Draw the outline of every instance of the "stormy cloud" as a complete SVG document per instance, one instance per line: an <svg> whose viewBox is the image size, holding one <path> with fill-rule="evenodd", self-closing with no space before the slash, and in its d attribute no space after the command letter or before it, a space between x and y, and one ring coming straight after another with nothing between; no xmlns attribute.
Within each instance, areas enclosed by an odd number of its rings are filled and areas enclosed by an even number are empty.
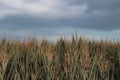
<svg viewBox="0 0 120 80"><path fill-rule="evenodd" d="M6 34L8 33L9 34L18 36L26 34L30 35L34 33L38 33L38 36L53 36L51 37L58 36L63 33L69 35L75 32L76 31L78 31L78 33L81 34L79 31L81 31L84 33L83 31L93 31L94 33L98 33L102 34L105 30L105 33L104 35L108 34L107 35L111 32L111 34L115 32L117 29L117 35L120 30L120 0L0 0L0 29L1 33L5 32ZM90 34L93 36L94 36L94 34ZM64 31L66 28L66 32ZM17 33L18 31L18 35ZM41 31L41 35L40 34Z"/></svg>

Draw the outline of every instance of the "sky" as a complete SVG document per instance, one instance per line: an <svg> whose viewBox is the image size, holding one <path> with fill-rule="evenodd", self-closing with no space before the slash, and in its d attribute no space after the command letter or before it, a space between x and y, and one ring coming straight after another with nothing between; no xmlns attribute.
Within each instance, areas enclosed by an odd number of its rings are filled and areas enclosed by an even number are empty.
<svg viewBox="0 0 120 80"><path fill-rule="evenodd" d="M44 37L52 41L55 41L62 36L66 36L69 38L73 34L76 32L77 32L78 36L84 36L88 38L102 39L119 40L120 38L120 0L0 0L0 38L2 38L5 34L7 38L12 39L16 39L16 38L21 40L28 37L33 36L34 36L39 39L41 39Z"/></svg>

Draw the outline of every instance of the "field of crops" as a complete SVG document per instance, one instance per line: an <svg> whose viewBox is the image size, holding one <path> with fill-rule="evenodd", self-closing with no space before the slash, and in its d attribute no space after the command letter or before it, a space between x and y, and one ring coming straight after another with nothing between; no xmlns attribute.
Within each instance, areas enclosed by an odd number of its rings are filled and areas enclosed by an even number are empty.
<svg viewBox="0 0 120 80"><path fill-rule="evenodd" d="M36 38L32 38L27 41L12 40L7 40L4 38L0 40L0 80L120 80L120 42L113 42L105 40L101 40L97 41L93 40L88 40L81 37L75 37L73 36L70 41L64 38L59 39L56 43L52 43L45 40L40 41L35 39Z"/></svg>

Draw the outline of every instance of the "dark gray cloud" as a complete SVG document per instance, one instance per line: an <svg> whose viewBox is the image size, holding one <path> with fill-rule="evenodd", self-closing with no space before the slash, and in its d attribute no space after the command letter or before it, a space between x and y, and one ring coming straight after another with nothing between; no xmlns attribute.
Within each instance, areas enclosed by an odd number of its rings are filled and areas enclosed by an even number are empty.
<svg viewBox="0 0 120 80"><path fill-rule="evenodd" d="M16 36L21 34L21 38L24 34L33 34L34 32L39 33L41 32L41 36L43 35L47 35L52 36L52 35L56 36L63 32L64 34L64 30L67 29L67 30L70 35L70 32L74 30L79 29L78 31L82 29L93 30L109 31L120 30L120 0L65 0L53 0L50 2L49 0L25 0L26 1L18 0L23 2L18 3L20 4L16 3L20 6L10 4L6 2L1 2L0 0L0 28L2 31L3 32L8 32L8 33L11 37L13 34L17 34L13 36ZM41 3L43 3L43 8L40 9L40 11L38 7L42 7L37 4L42 1ZM22 7L23 3L27 5L27 9L26 7ZM29 6L31 5L32 7ZM14 1L16 0L12 0ZM17 33L18 31L18 35Z"/></svg>
<svg viewBox="0 0 120 80"><path fill-rule="evenodd" d="M102 10L106 9L109 10L113 9L120 8L120 0L70 0L71 4L76 5L87 3L88 4L88 8L91 10L96 10L97 9Z"/></svg>
<svg viewBox="0 0 120 80"><path fill-rule="evenodd" d="M0 26L5 28L6 26L9 29L27 29L32 27L36 28L37 27L43 28L41 27L50 28L66 27L70 26L68 27L76 27L80 29L86 28L87 29L105 30L111 30L120 29L120 14L119 16L120 11L119 9L117 10L112 10L107 12L107 11L92 13L90 14L86 13L82 16L75 17L70 18L70 17L68 18L64 17L55 19L50 19L42 18L42 16L38 16L36 19L36 17L32 17L28 15L14 15L6 17L5 18L0 20Z"/></svg>

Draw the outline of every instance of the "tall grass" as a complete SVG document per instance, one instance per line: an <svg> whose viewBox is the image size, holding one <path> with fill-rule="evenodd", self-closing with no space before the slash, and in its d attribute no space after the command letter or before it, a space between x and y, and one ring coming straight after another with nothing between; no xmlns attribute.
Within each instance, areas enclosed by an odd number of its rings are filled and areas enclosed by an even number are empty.
<svg viewBox="0 0 120 80"><path fill-rule="evenodd" d="M95 41L95 40L90 41L85 39L81 37L80 38L76 37L73 36L70 41L64 38L62 38L55 43L56 44L51 43L46 40L39 41L34 38L30 39L29 40L24 42L17 40L13 41L7 40L5 38L0 40L0 80L120 80L120 43L118 42L114 43L106 40Z"/></svg>

